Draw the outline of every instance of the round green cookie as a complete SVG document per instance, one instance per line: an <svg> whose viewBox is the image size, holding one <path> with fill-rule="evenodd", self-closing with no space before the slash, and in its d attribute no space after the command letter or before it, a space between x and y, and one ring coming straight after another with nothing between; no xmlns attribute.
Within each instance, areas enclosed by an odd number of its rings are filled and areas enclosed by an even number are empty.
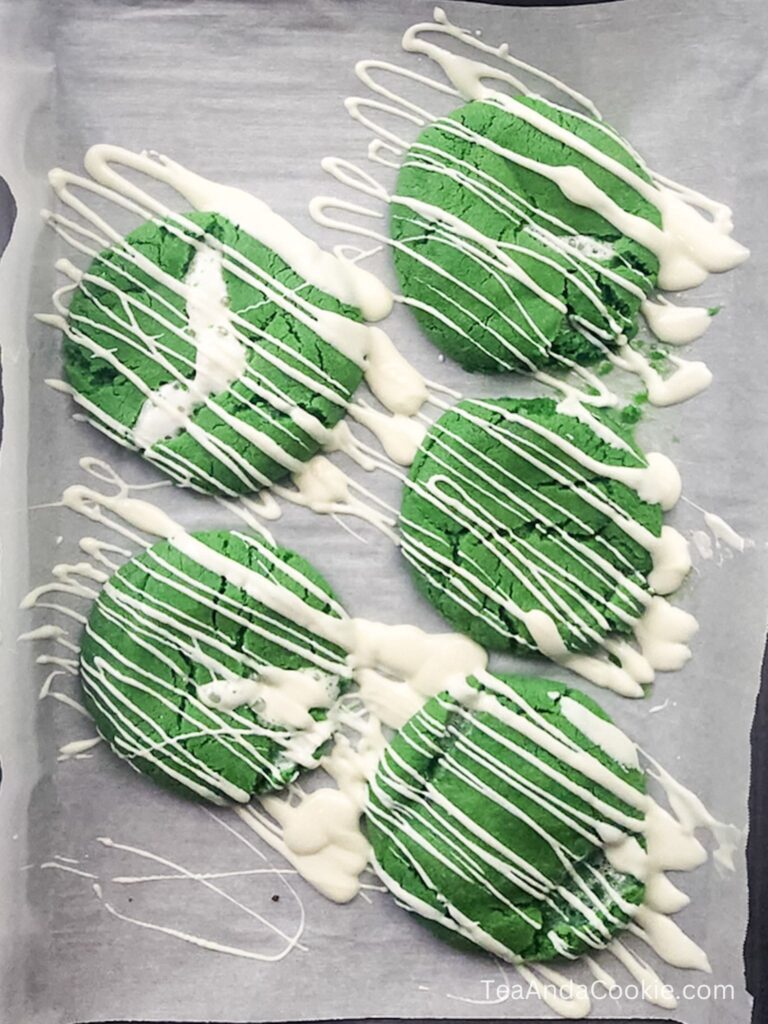
<svg viewBox="0 0 768 1024"><path fill-rule="evenodd" d="M318 450L329 429L341 419L364 369L314 330L315 317L325 311L360 322L361 313L308 283L273 251L217 213L192 213L164 222L146 222L119 243L99 254L81 279L69 304L64 341L64 372L74 396L92 424L123 445L135 449L180 484L201 491L234 495L253 492L295 471Z"/></svg>
<svg viewBox="0 0 768 1024"><path fill-rule="evenodd" d="M525 97L510 109L494 101L473 101L426 127L405 155L391 203L390 228L396 270L405 298L428 337L469 371L532 371L573 361L585 365L602 357L606 347L636 333L639 303L655 284L659 267L656 256L605 219L593 206L576 203L547 173L552 167L581 172L620 209L661 226L660 212L630 185L574 147L584 141L650 183L649 173L626 144L609 126L534 97ZM523 119L524 111L534 111L556 130L564 129L577 139L565 142Z"/></svg>
<svg viewBox="0 0 768 1024"><path fill-rule="evenodd" d="M403 907L420 915L443 937L463 946L476 945L512 963L574 957L605 946L628 922L645 895L643 882L612 867L601 835L633 837L643 846L645 777L633 748L594 701L562 684L541 679L482 674L433 697L401 729L383 755L369 790L366 819L375 870Z"/></svg>
<svg viewBox="0 0 768 1024"><path fill-rule="evenodd" d="M294 780L302 768L315 768L332 731L327 711L350 680L344 651L303 626L267 607L248 593L248 579L267 579L287 589L309 607L339 618L345 614L324 579L301 556L256 537L234 532L207 532L186 538L192 550L182 550L172 541L162 541L125 563L104 585L87 621L81 646L80 669L86 705L99 732L117 754L137 770L174 789L218 803L248 801L253 794L279 789Z"/></svg>
<svg viewBox="0 0 768 1024"><path fill-rule="evenodd" d="M552 399L503 399L465 400L443 414L428 432L413 463L403 495L400 516L401 550L413 569L418 587L452 626L487 647L524 653L538 650L525 617L536 610L549 616L569 651L593 650L610 632L629 633L644 610L652 556L630 533L637 523L653 538L662 534L662 507L642 501L635 490L610 476L614 467L644 467L646 463L627 429L605 413L593 413L624 447L614 446L598 434L593 426L560 412Z"/></svg>

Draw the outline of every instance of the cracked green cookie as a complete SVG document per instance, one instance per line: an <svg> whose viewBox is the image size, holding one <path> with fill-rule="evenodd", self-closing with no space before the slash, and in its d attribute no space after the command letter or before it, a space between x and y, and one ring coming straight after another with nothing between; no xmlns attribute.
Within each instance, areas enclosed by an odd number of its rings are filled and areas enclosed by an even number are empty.
<svg viewBox="0 0 768 1024"><path fill-rule="evenodd" d="M678 582L666 579L665 564L684 572L688 565L686 541L663 524L662 505L639 495L652 496L668 471L672 490L680 480L664 459L651 465L635 444L627 427L606 411L592 410L584 420L563 412L552 399L502 399L464 400L443 414L429 430L415 458L403 493L400 516L401 551L412 568L419 589L454 628L490 648L529 654L541 650L555 657L560 643L563 651L586 652L598 647L609 633L630 634L644 612L655 587L664 592Z"/></svg>
<svg viewBox="0 0 768 1024"><path fill-rule="evenodd" d="M593 363L621 339L636 334L639 304L657 283L658 257L616 227L624 213L661 226L659 210L619 176L579 150L582 141L650 183L650 174L627 144L608 125L554 105L539 97L523 97L512 110L496 100L473 101L428 125L405 155L390 206L390 229L396 270L405 300L431 341L470 372L535 371L543 368ZM623 212L606 220L608 203ZM524 118L526 110L542 119L535 124Z"/></svg>
<svg viewBox="0 0 768 1024"><path fill-rule="evenodd" d="M613 851L632 841L644 846L644 773L638 764L636 749L593 700L561 683L541 679L483 674L455 684L431 699L401 729L383 755L369 789L365 821L375 869L401 906L421 917L440 936L462 947L479 947L512 963L570 958L604 947L630 920L645 895L643 882L611 864Z"/></svg>
<svg viewBox="0 0 768 1024"><path fill-rule="evenodd" d="M325 444L363 376L363 367L339 339L344 333L337 325L359 323L361 312L311 285L275 252L217 213L190 213L165 222L147 222L96 257L76 285L67 313L63 353L66 382L91 423L116 441L139 452L181 485L201 491L233 495L250 493L296 471Z"/></svg>
<svg viewBox="0 0 768 1024"><path fill-rule="evenodd" d="M91 611L81 643L80 668L85 702L98 731L117 755L139 771L172 789L217 803L247 802L253 794L283 788L304 769L316 767L333 730L328 711L349 680L345 652L304 626L276 612L255 598L249 581L268 580L300 598L307 607L340 618L344 613L326 582L301 556L254 536L224 531L186 535L183 545L163 540L127 562L106 581Z"/></svg>

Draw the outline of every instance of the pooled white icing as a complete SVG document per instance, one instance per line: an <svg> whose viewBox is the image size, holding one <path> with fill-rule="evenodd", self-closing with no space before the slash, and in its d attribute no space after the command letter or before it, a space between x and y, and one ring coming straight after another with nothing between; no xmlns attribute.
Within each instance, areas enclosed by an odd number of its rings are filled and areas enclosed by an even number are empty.
<svg viewBox="0 0 768 1024"><path fill-rule="evenodd" d="M359 828L361 809L341 790L322 788L311 793L294 805L277 797L264 797L258 802L281 829L278 835L272 822L254 806L237 809L237 813L248 826L285 857L312 886L334 902L345 903L360 891L360 876L368 865L369 847Z"/></svg>
<svg viewBox="0 0 768 1024"><path fill-rule="evenodd" d="M222 273L222 253L203 247L194 256L184 282L188 290L187 309L189 331L195 340L195 374L184 386L175 380L162 386L159 391L148 398L133 429L134 440L139 448L144 449L184 428L192 411L213 394L226 391L246 370L246 351L233 332L228 306L228 292Z"/></svg>
<svg viewBox="0 0 768 1024"><path fill-rule="evenodd" d="M222 711L230 711L245 706L255 708L263 719L272 723L297 729L307 729L314 723L309 709L318 708L329 708L333 703L338 679L326 676L318 670L287 670L268 665L261 667L255 677L233 677L213 680L198 687L198 695L204 704Z"/></svg>
<svg viewBox="0 0 768 1024"><path fill-rule="evenodd" d="M708 330L713 318L709 310L704 307L678 307L660 295L656 300L645 299L641 304L641 311L654 335L661 341L673 345L683 345L697 340Z"/></svg>
<svg viewBox="0 0 768 1024"><path fill-rule="evenodd" d="M355 420L368 428L379 440L386 454L398 465L409 466L413 461L426 432L426 426L415 419L401 414L388 416L368 406L354 402L350 407L350 413Z"/></svg>

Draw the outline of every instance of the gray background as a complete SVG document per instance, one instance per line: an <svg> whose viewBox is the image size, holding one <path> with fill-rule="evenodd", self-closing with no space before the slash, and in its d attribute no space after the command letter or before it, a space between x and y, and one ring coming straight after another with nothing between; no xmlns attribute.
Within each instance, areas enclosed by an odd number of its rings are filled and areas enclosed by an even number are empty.
<svg viewBox="0 0 768 1024"><path fill-rule="evenodd" d="M212 176L249 188L327 245L343 240L315 228L305 210L311 195L336 188L317 167L322 155L362 156L366 135L345 114L340 102L359 87L351 66L362 55L397 59L399 36L410 22L430 14L428 4L284 3L111 4L72 1L61 4L0 3L4 67L20 88L3 94L6 174L19 200L19 223L0 276L9 432L2 459L4 677L9 680L0 734L7 770L0 811L13 828L0 839L0 868L7 906L0 943L8 1021L55 1021L117 1018L242 1020L389 1015L481 1017L536 1015L536 1005L473 1005L450 997L481 998L481 979L501 976L492 963L443 948L382 895L337 909L302 887L310 949L269 967L212 955L110 919L80 878L38 868L55 854L76 858L101 875L143 871L141 863L107 858L93 839L105 834L181 861L193 871L252 867L255 858L198 809L158 792L99 750L93 760L55 765L57 746L88 731L64 708L34 700L43 672L31 664L35 651L12 642L32 622L12 610L21 592L44 579L53 561L73 558L83 526L58 508L27 513L28 506L55 500L62 487L80 478L78 456L103 452L133 482L153 479L152 471L106 445L86 426L66 420L67 402L44 387L41 379L58 371L58 338L29 320L29 312L48 308L55 243L38 228L35 210L48 200L43 173L55 162L76 168L85 148L96 140L160 149ZM758 123L766 86L762 67L763 5L633 1L613 6L563 11L510 11L447 3L449 14L580 87L660 170L734 203L738 237L757 251L745 269L700 288L695 302L726 302L726 309L696 351L717 373L711 390L687 406L650 414L641 439L675 456L690 498L723 515L762 546L745 556L702 565L680 599L703 622L693 661L680 675L661 677L645 705L602 698L622 726L701 794L716 813L743 825L748 764L747 734L757 681L765 614L763 450L765 435L763 308L764 135ZM277 538L311 555L356 614L441 628L414 593L393 548L363 527L365 549L330 521L291 510L275 528ZM721 882L710 867L682 880L694 903L680 916L713 957L716 980L740 985L746 897L743 863L734 877ZM126 913L208 933L215 921L220 941L254 943L253 923L175 882L168 887L110 888L109 897ZM408 356L428 374L472 394L525 393L520 381L469 377L441 363L404 314L387 325ZM161 490L159 499L192 526L229 522L212 503ZM232 891L288 926L297 913L290 897L272 905L273 887L249 882ZM681 1005L676 1019L745 1021L748 1010L744 1002ZM696 512L682 506L677 519L682 530L701 526ZM669 697L670 706L651 717L646 711ZM646 1015L648 1008L636 1003L627 1013Z"/></svg>

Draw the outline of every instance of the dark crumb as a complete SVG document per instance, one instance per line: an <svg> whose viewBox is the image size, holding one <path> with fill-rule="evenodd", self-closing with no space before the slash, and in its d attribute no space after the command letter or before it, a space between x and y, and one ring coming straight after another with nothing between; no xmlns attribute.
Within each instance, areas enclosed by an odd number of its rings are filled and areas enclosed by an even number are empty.
<svg viewBox="0 0 768 1024"><path fill-rule="evenodd" d="M278 896L280 895L273 895L271 898L272 902L279 902L280 897Z"/></svg>

